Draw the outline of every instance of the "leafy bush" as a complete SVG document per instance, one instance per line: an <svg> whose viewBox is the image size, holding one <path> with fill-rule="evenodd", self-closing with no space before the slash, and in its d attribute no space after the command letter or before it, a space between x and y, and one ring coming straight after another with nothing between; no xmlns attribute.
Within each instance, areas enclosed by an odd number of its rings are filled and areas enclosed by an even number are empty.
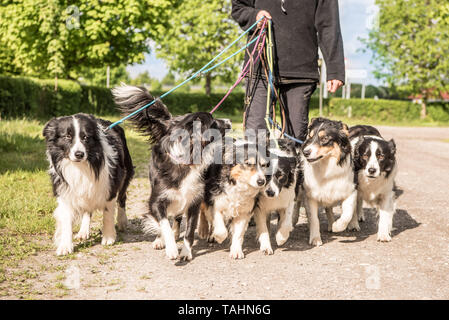
<svg viewBox="0 0 449 320"><path fill-rule="evenodd" d="M430 119L434 121L449 122L449 103L432 103L427 106L428 117L430 118Z"/></svg>
<svg viewBox="0 0 449 320"><path fill-rule="evenodd" d="M421 106L408 101L364 99L346 99L334 98L329 101L328 116L335 116L352 117L362 119L375 119L380 121L401 122L399 121L419 119Z"/></svg>
<svg viewBox="0 0 449 320"><path fill-rule="evenodd" d="M76 81L58 80L58 90L54 91L54 80L43 80L28 78L0 76L0 116L13 117L27 117L41 119L47 119L55 116L68 115L80 112L90 113L100 115L118 115L110 89L101 87L81 85ZM332 116L348 117L349 113L352 117L364 120L372 119L380 121L399 122L419 119L421 106L408 101L364 99L350 99L332 98L323 100L323 110L325 115ZM172 114L181 114L200 111L210 111L223 97L225 93L215 93L208 96L202 93L188 92L177 90L163 99ZM244 92L234 91L222 104L219 109L220 113L235 116L239 115L243 112L244 104ZM428 104L428 119L434 121L449 122L449 104L440 103ZM311 116L318 115L319 97L311 97L310 110ZM164 91L151 91L155 97L162 95Z"/></svg>

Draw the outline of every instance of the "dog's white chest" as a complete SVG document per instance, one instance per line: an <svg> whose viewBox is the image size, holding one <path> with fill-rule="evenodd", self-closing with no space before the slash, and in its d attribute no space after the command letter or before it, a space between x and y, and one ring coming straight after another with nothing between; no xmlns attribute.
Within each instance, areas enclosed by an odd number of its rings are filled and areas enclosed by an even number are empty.
<svg viewBox="0 0 449 320"><path fill-rule="evenodd" d="M354 181L354 174L352 168L349 163L344 163L342 167L333 162L326 165L317 165L313 166L307 163L304 166L304 187L308 197L312 198L324 205L332 206L346 199L355 190Z"/></svg>
<svg viewBox="0 0 449 320"><path fill-rule="evenodd" d="M225 219L231 219L240 215L250 214L254 207L255 198L259 191L258 189L246 184L238 184L226 188L226 192L218 196L215 200L214 205L214 209L222 213Z"/></svg>
<svg viewBox="0 0 449 320"><path fill-rule="evenodd" d="M185 213L189 207L192 203L194 201L203 194L204 187L204 183L198 170L192 169L188 174L183 180L179 188L175 189L169 189L164 192L166 197L170 202L169 206L167 208L167 216L176 216Z"/></svg>
<svg viewBox="0 0 449 320"><path fill-rule="evenodd" d="M80 213L87 212L91 212L98 209L102 210L109 196L110 184L108 166L106 165L101 169L97 180L94 172L87 163L76 163L66 159L61 162L60 166L64 179L67 184L61 192L60 196L71 203L73 208L77 208Z"/></svg>
<svg viewBox="0 0 449 320"><path fill-rule="evenodd" d="M266 212L271 212L273 211L287 209L291 203L291 202L295 200L295 188L294 183L289 189L283 188L277 197L268 197L264 195L260 197L259 205L260 209Z"/></svg>
<svg viewBox="0 0 449 320"><path fill-rule="evenodd" d="M394 178L396 171L395 169L389 176L388 178L381 176L375 179L371 179L367 177L362 173L364 172L359 172L358 177L358 181L359 185L358 188L358 192L361 194L364 201L371 205L375 205L379 201L381 197L389 192L392 192L393 188Z"/></svg>

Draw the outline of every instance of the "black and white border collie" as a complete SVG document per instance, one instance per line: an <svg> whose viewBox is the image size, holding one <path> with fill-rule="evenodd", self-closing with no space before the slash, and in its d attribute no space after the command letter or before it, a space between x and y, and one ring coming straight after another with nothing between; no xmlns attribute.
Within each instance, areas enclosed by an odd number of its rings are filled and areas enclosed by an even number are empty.
<svg viewBox="0 0 449 320"><path fill-rule="evenodd" d="M123 129L117 126L110 130L106 130L111 122L96 118L91 115L79 113L72 116L59 117L51 120L45 125L43 132L47 146L47 157L50 165L49 172L53 186L53 191L57 199L58 206L54 212L56 223L55 241L57 255L65 255L73 252L72 233L72 224L76 218L82 217L81 226L76 238L83 240L89 238L91 213L95 210L103 211L102 245L111 245L115 242L116 236L114 221L116 202L118 202L118 214L117 219L119 231L126 227L127 219L125 210L126 202L126 191L134 173L132 162L127 146Z"/></svg>
<svg viewBox="0 0 449 320"><path fill-rule="evenodd" d="M180 254L180 260L191 260L194 235L198 219L200 206L203 200L205 183L204 174L213 161L213 154L214 148L210 146L215 143L221 144L220 137L206 141L202 138L203 134L210 129L214 129L224 135L226 129L230 129L230 121L215 119L207 112L200 112L178 116L172 116L166 106L159 99L153 105L130 117L131 122L136 126L138 130L149 137L152 144L149 174L151 186L151 195L149 201L149 210L144 219L145 230L150 233L155 233L159 235L153 243L153 249L165 249L167 257L171 259L177 259L179 255L174 233L170 225L169 218L173 218L178 222L183 215L187 217L183 248ZM153 97L145 88L123 85L113 89L113 93L116 103L124 115L128 115L153 101ZM193 159L194 142L191 138L200 139L199 147L201 155L200 162ZM194 131L195 123L199 124L198 133ZM182 133L188 133L184 137Z"/></svg>
<svg viewBox="0 0 449 320"><path fill-rule="evenodd" d="M295 144L288 140L282 139L278 141L279 148L270 148L270 153L277 155L270 162L270 175L267 175L267 185L263 191L259 195L254 211L257 233L257 238L260 244L260 250L267 255L273 254L269 233L270 216L273 211L279 213L278 229L276 235L276 241L279 246L283 245L288 239L293 227L292 223L296 200L299 198L300 185L302 184L302 172L300 163L301 159L298 156L295 148Z"/></svg>
<svg viewBox="0 0 449 320"><path fill-rule="evenodd" d="M224 163L211 165L206 175L206 185L204 202L201 208L201 217L199 229L200 237L204 238L208 236L209 240L221 243L228 237L228 224L232 235L230 253L231 259L244 259L244 254L242 248L245 233L252 215L258 194L265 187L268 162L267 155L263 154L257 144L251 144L244 141L236 141L231 148L225 148Z"/></svg>
<svg viewBox="0 0 449 320"><path fill-rule="evenodd" d="M302 147L304 178L303 186L305 193L305 204L309 219L310 231L309 244L316 246L322 245L318 215L319 206L325 207L326 214L328 219L329 231L338 232L343 232L346 228L360 230L357 218L354 213L356 205L357 195L353 162L351 152L351 145L349 139L348 127L340 121L334 121L323 118L314 118L309 125L307 138ZM342 204L342 215L335 223L332 208L340 203Z"/></svg>
<svg viewBox="0 0 449 320"><path fill-rule="evenodd" d="M353 148L355 169L357 174L358 184L357 209L357 214L360 221L365 221L363 210L363 200L378 210L379 218L377 240L384 242L391 241L391 235L393 216L395 211L394 194L394 180L397 174L396 147L394 140L386 141L375 127L361 125L354 126L349 129L350 138Z"/></svg>

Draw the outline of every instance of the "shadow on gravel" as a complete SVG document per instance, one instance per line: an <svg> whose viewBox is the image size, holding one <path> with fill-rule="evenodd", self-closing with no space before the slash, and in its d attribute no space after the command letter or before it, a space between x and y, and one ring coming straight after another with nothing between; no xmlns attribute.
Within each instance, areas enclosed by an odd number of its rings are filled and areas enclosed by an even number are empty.
<svg viewBox="0 0 449 320"><path fill-rule="evenodd" d="M364 241L364 240L373 235L376 235L378 230L378 217L375 209L369 208L364 208L364 211L366 219L365 222L360 222L361 232L344 232L338 235L340 236L357 237L353 240L340 240L340 242L345 243L351 243ZM421 224L411 217L406 210L401 209L397 209L395 214L393 218L393 229L391 234L392 238L407 230L416 228Z"/></svg>
<svg viewBox="0 0 449 320"><path fill-rule="evenodd" d="M322 240L324 246L329 243L337 240L342 243L351 243L360 242L377 233L377 224L378 218L374 209L368 208L364 208L366 221L360 223L361 228L361 232L350 232L348 231L336 234L328 231L327 219L323 213L320 213L320 227ZM277 218L271 219L270 236L272 247L275 252L279 250L286 251L305 251L315 248L309 244L309 232L307 223L301 223L296 225L291 233L288 241L283 246L278 247L275 240L275 234L277 230ZM118 232L118 241L124 243L147 242L150 247L156 236L144 234L142 230L141 218L130 219L126 232ZM222 251L229 252L230 244L230 237L221 244L215 243L210 243L204 239L199 239L196 234L193 250L194 258L212 253L218 251ZM392 236L393 238L402 232L411 229L417 228L420 224L408 214L407 210L398 209L394 216ZM259 245L256 236L256 227L249 227L244 237L243 249L245 256L259 251ZM101 237L95 237L90 245L95 245L101 243ZM184 222L181 225L181 236L179 241L182 242L183 233L185 229ZM189 262L178 261L175 266L186 266ZM345 239L341 240L341 237L347 237L352 239Z"/></svg>

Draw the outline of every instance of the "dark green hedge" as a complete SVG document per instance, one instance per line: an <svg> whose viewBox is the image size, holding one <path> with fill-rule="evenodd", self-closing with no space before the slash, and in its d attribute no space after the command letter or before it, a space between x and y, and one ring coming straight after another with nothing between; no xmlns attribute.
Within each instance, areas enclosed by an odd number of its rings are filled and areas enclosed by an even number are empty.
<svg viewBox="0 0 449 320"><path fill-rule="evenodd" d="M0 76L0 115L10 117L22 117L22 116L46 119L55 116L66 115L81 112L100 114L109 114L115 112L115 108L110 90L103 88L91 86L83 86L74 81L62 80L58 80L58 90L54 91L54 80L43 80L15 77L15 78Z"/></svg>
<svg viewBox="0 0 449 320"><path fill-rule="evenodd" d="M54 91L54 80L45 80L26 78L0 76L0 116L13 117L29 117L42 119L81 112L103 115L118 114L114 104L110 90L100 87L81 85L76 81L58 80L58 90ZM364 99L348 99L333 98L324 100L324 114L330 116L348 116L349 107L351 107L351 116L360 119L373 119L381 121L399 122L419 119L421 106L407 101ZM224 93L216 93L209 96L202 93L190 93L177 91L164 98L164 102L173 114L183 114L188 112L209 111L222 99ZM244 93L235 92L230 95L220 107L219 112L231 115L238 115L243 111ZM449 122L449 104L428 104L428 119L434 121ZM312 96L310 108L312 115L317 113L319 106L319 99ZM155 96L159 96L164 92L151 92Z"/></svg>
<svg viewBox="0 0 449 320"><path fill-rule="evenodd" d="M413 103L409 101L373 99L348 99L334 98L329 101L329 106L327 110L329 116L341 116L348 117L350 113L352 117L360 119L374 119L380 121L398 122L414 120L420 120L420 115L421 105ZM448 122L449 120L449 103L430 103L427 107L428 116L426 120Z"/></svg>

